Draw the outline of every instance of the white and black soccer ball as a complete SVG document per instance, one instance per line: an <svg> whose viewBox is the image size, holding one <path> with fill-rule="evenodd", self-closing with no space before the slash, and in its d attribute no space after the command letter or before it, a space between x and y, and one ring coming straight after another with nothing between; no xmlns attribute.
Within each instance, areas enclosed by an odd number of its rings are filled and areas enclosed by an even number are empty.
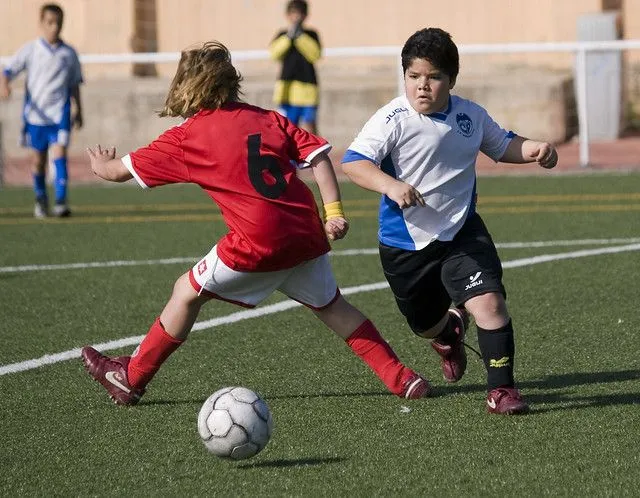
<svg viewBox="0 0 640 498"><path fill-rule="evenodd" d="M198 431L201 438L208 451L220 457L236 460L249 458L260 452L267 444L271 436L273 425L270 409L263 399L251 390L243 387L225 387L212 394L203 404L198 415Z"/></svg>

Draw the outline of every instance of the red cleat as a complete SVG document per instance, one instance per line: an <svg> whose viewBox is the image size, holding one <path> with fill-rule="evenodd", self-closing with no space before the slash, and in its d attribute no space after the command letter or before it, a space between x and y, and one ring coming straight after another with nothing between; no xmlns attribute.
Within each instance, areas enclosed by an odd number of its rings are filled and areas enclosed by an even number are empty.
<svg viewBox="0 0 640 498"><path fill-rule="evenodd" d="M403 391L399 396L408 399L417 399L429 396L431 393L431 387L427 380L420 375L408 369L407 369L410 373L405 380L403 384Z"/></svg>
<svg viewBox="0 0 640 498"><path fill-rule="evenodd" d="M488 413L507 415L523 414L529 412L529 407L522 397L520 393L517 389L509 387L500 387L490 391L486 400Z"/></svg>
<svg viewBox="0 0 640 498"><path fill-rule="evenodd" d="M130 356L125 356L112 358L102 354L92 347L85 346L80 353L86 369L91 376L105 388L114 402L120 405L136 405L145 391L144 389L135 389L130 386L128 380L127 372Z"/></svg>
<svg viewBox="0 0 640 498"><path fill-rule="evenodd" d="M452 383L459 381L462 377L466 369L467 363L467 357L463 342L469 322L469 317L467 311L457 308L448 309L449 316L455 321L454 330L457 335L456 341L452 344L448 344L442 343L435 339L431 342L432 347L441 357L441 367L445 381Z"/></svg>

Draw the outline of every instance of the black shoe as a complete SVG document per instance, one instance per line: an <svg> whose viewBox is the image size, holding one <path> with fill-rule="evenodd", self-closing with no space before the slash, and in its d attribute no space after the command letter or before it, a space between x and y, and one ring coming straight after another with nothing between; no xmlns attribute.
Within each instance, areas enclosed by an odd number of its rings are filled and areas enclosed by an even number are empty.
<svg viewBox="0 0 640 498"><path fill-rule="evenodd" d="M53 214L57 217L67 217L71 215L71 211L66 203L56 203L54 206L53 210Z"/></svg>

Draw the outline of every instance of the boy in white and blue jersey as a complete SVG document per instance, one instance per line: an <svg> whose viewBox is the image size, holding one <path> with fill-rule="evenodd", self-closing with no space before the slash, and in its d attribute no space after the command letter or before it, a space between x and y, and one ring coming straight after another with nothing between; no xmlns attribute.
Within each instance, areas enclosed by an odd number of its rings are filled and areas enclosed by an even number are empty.
<svg viewBox="0 0 640 498"><path fill-rule="evenodd" d="M34 187L36 201L34 213L36 217L44 217L48 215L48 204L45 177L49 148L51 148L52 158L56 174L54 215L59 216L69 216L70 212L67 202L67 150L72 124L79 128L82 124L82 111L79 86L83 79L79 59L75 50L61 40L60 35L64 18L62 9L57 4L44 4L40 10L40 23L43 36L23 46L13 57L0 76L0 98L8 98L10 94L9 82L22 72L26 71L25 100L23 110L23 129L22 144L30 148ZM72 99L75 105L75 115L72 116Z"/></svg>
<svg viewBox="0 0 640 498"><path fill-rule="evenodd" d="M497 162L518 163L538 162L544 168L554 168L558 158L554 147L547 143L527 139L506 131L493 121L485 109L473 102L450 94L455 84L459 69L458 51L449 34L439 28L427 28L413 34L401 49L406 95L395 98L372 116L350 146L343 159L342 169L357 185L382 194L379 215L379 249L383 269L399 308L416 335L432 339L432 347L440 356L444 379L449 382L457 382L465 372L467 361L463 342L470 312L476 322L480 349L488 374L487 410L491 413L506 414L526 413L528 406L514 385L513 364L515 350L513 327L506 305L506 293L502 281L502 266L492 239L476 209L476 179L475 164L478 153L483 152Z"/></svg>

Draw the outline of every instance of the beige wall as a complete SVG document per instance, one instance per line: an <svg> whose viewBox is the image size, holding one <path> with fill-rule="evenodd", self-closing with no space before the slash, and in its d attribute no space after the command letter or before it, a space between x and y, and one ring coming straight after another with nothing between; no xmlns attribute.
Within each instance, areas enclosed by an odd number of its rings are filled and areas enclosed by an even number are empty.
<svg viewBox="0 0 640 498"><path fill-rule="evenodd" d="M458 44L560 41L575 41L578 16L600 11L601 0L421 0L312 0L309 24L319 29L325 47L401 45L412 32L427 25L442 27L450 31ZM576 132L575 103L571 73L572 57L566 54L500 57L500 64L510 62L520 66L530 63L561 68L559 72L524 68L495 71L495 78L486 78L481 72L497 59L486 55L462 57L462 71L455 91L485 105L498 122L525 135L561 142ZM166 78L130 79L131 65L88 65L84 67L86 79L93 81L83 89L86 127L74 136L71 153L82 154L84 145L105 141L130 150L153 139L168 123L155 117L154 111L161 107L168 83ZM210 39L220 39L233 50L265 49L278 28L284 25L283 0L157 0L158 51L178 51L187 46ZM373 112L396 94L394 67L398 60L392 57L384 60L322 59L319 66L322 95L319 118L320 131L338 148L348 145L354 133ZM82 53L129 53L134 24L134 0L59 0L66 13L63 37ZM25 42L38 36L38 11L41 0L0 0L0 55L9 55ZM236 63L245 77L244 87L248 101L268 108L277 66L268 60L261 63ZM4 123L5 153L11 155L23 153L15 146L20 127L21 85L14 85L14 96L9 103L0 103L0 121ZM640 116L640 54L640 50L625 53L629 68L626 90L636 108L626 105L625 110ZM623 0L624 26L626 38L640 39L640 0ZM175 69L175 63L158 67L161 76L170 76Z"/></svg>
<svg viewBox="0 0 640 498"><path fill-rule="evenodd" d="M73 46L81 53L117 53L130 52L130 41L133 24L132 0L55 0L64 10L65 16L62 34L63 39ZM41 5L47 2L40 0L0 0L0 56L12 55L22 44L39 36L39 10ZM130 64L119 64L106 67L84 66L85 78L97 77L110 74L122 76L130 73Z"/></svg>
<svg viewBox="0 0 640 498"><path fill-rule="evenodd" d="M623 9L625 14L624 19L624 37L628 39L640 39L640 0L624 0L623 5ZM630 53L633 59L640 62L640 51L634 51Z"/></svg>
<svg viewBox="0 0 640 498"><path fill-rule="evenodd" d="M516 42L572 41L576 38L576 19L582 14L600 12L603 0L450 0L443 2L416 0L310 0L309 24L319 30L325 47L399 45L415 30L427 26L438 26L450 31L458 44ZM220 39L233 50L264 49L277 29L284 24L284 0L156 0L158 25L158 51L178 51L187 46L210 39ZM63 36L82 53L116 53L129 52L133 26L133 0L58 0L66 14ZM42 0L0 0L0 55L10 55L22 44L38 35L38 10ZM640 38L640 0L623 0L625 34L627 38ZM522 62L567 67L572 60L567 54L499 57L500 62ZM130 65L92 66L85 69L87 77L123 76L130 73ZM468 57L463 63L473 68L479 64L477 57ZM170 74L174 67L164 67L160 73ZM483 64L497 59L482 57Z"/></svg>
<svg viewBox="0 0 640 498"><path fill-rule="evenodd" d="M628 51L625 55L626 72L627 76L625 83L627 98L629 104L623 109L626 119L636 127L640 127L640 50ZM624 30L625 37L631 39L640 39L640 0L624 0L625 21Z"/></svg>
<svg viewBox="0 0 640 498"><path fill-rule="evenodd" d="M438 26L451 32L458 43L494 43L510 41L569 41L575 39L576 31L575 20L579 14L600 12L601 0L449 0L445 2L418 0L377 1L365 0L318 0L310 2L310 15L308 22L320 30L324 44L329 47L365 45L401 45L410 33L425 26ZM226 41L236 50L260 48L266 45L278 27L284 24L283 0L186 0L182 2L174 0L157 0L161 37L160 44L161 50L176 50L198 39L219 38ZM188 30L175 29L181 26L189 26Z"/></svg>

